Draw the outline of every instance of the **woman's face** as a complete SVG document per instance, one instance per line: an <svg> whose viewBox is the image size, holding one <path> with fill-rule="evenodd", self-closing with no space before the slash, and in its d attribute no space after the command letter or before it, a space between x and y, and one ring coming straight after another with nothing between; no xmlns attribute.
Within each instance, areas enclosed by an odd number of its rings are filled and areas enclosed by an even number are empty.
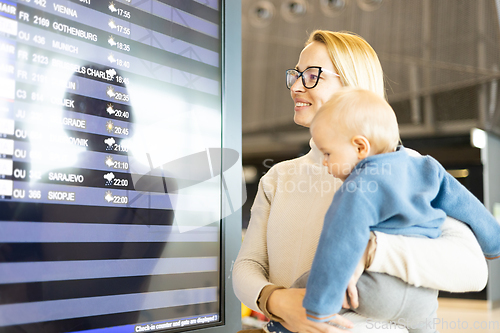
<svg viewBox="0 0 500 333"><path fill-rule="evenodd" d="M309 127L313 118L319 109L336 91L342 87L339 77L331 73L322 72L316 88L308 89L304 87L301 79L297 80L291 88L291 96L294 102L294 122L299 125ZM331 71L336 72L331 61L326 47L323 43L317 42L313 42L304 48L301 53L299 59L296 69L302 72L307 68L313 66L318 66Z"/></svg>

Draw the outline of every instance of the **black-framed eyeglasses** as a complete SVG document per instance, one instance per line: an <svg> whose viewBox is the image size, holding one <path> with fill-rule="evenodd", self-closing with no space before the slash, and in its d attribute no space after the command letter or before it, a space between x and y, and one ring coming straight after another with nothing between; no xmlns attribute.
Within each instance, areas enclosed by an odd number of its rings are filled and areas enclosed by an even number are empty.
<svg viewBox="0 0 500 333"><path fill-rule="evenodd" d="M320 76L322 72L329 73L340 77L340 75L332 71L323 68L318 66L312 66L307 68L301 72L295 69L290 69L286 70L286 85L289 90L297 80L302 76L302 81L304 88L311 89L316 87L319 81Z"/></svg>

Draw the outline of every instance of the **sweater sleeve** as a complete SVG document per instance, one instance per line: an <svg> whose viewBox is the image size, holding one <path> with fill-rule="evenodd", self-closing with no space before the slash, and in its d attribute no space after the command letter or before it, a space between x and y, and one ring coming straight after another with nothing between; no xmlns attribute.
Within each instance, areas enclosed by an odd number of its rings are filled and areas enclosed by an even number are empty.
<svg viewBox="0 0 500 333"><path fill-rule="evenodd" d="M260 311L257 301L262 290L265 286L272 284L268 281L269 271L269 267L267 249L267 224L271 207L270 197L273 192L273 179L270 172L261 178L257 194L251 210L251 219L240 250L234 265L232 274L234 291L239 300L250 308L256 311Z"/></svg>
<svg viewBox="0 0 500 333"><path fill-rule="evenodd" d="M412 285L453 292L481 291L485 286L488 276L488 268L481 249L472 231L463 223L452 218L447 217L441 228L443 233L438 239L419 238L385 234L380 232L374 232L377 236L377 247L373 261L368 270L375 272L384 273L398 277Z"/></svg>
<svg viewBox="0 0 500 333"><path fill-rule="evenodd" d="M433 206L442 209L447 215L462 221L470 226L476 237L487 259L494 259L500 257L500 224L478 199L452 176L442 167L438 165L440 173L441 179L438 195L432 203Z"/></svg>

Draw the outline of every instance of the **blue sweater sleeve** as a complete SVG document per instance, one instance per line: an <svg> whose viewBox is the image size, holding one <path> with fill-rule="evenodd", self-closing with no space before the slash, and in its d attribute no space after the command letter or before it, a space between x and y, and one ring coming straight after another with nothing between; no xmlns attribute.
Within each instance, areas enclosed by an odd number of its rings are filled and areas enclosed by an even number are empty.
<svg viewBox="0 0 500 333"><path fill-rule="evenodd" d="M377 211L366 196L359 189L353 190L345 187L346 183L335 194L332 204L327 213L308 281L303 305L310 320L321 322L326 322L332 319L341 309L348 283L357 265L363 254L369 239L370 226L377 222Z"/></svg>
<svg viewBox="0 0 500 333"><path fill-rule="evenodd" d="M469 225L476 237L487 259L492 259L500 257L500 224L478 199L452 176L436 161L434 162L439 165L440 180L441 180L439 192L435 199L431 203L433 207L442 209L448 215Z"/></svg>

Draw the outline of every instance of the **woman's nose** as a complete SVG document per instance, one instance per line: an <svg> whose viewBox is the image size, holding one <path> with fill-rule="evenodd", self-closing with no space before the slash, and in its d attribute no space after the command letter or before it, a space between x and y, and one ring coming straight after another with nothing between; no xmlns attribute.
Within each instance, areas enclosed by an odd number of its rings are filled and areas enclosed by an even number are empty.
<svg viewBox="0 0 500 333"><path fill-rule="evenodd" d="M305 87L304 86L301 78L298 78L291 87L290 89L292 92L301 91L305 91Z"/></svg>

